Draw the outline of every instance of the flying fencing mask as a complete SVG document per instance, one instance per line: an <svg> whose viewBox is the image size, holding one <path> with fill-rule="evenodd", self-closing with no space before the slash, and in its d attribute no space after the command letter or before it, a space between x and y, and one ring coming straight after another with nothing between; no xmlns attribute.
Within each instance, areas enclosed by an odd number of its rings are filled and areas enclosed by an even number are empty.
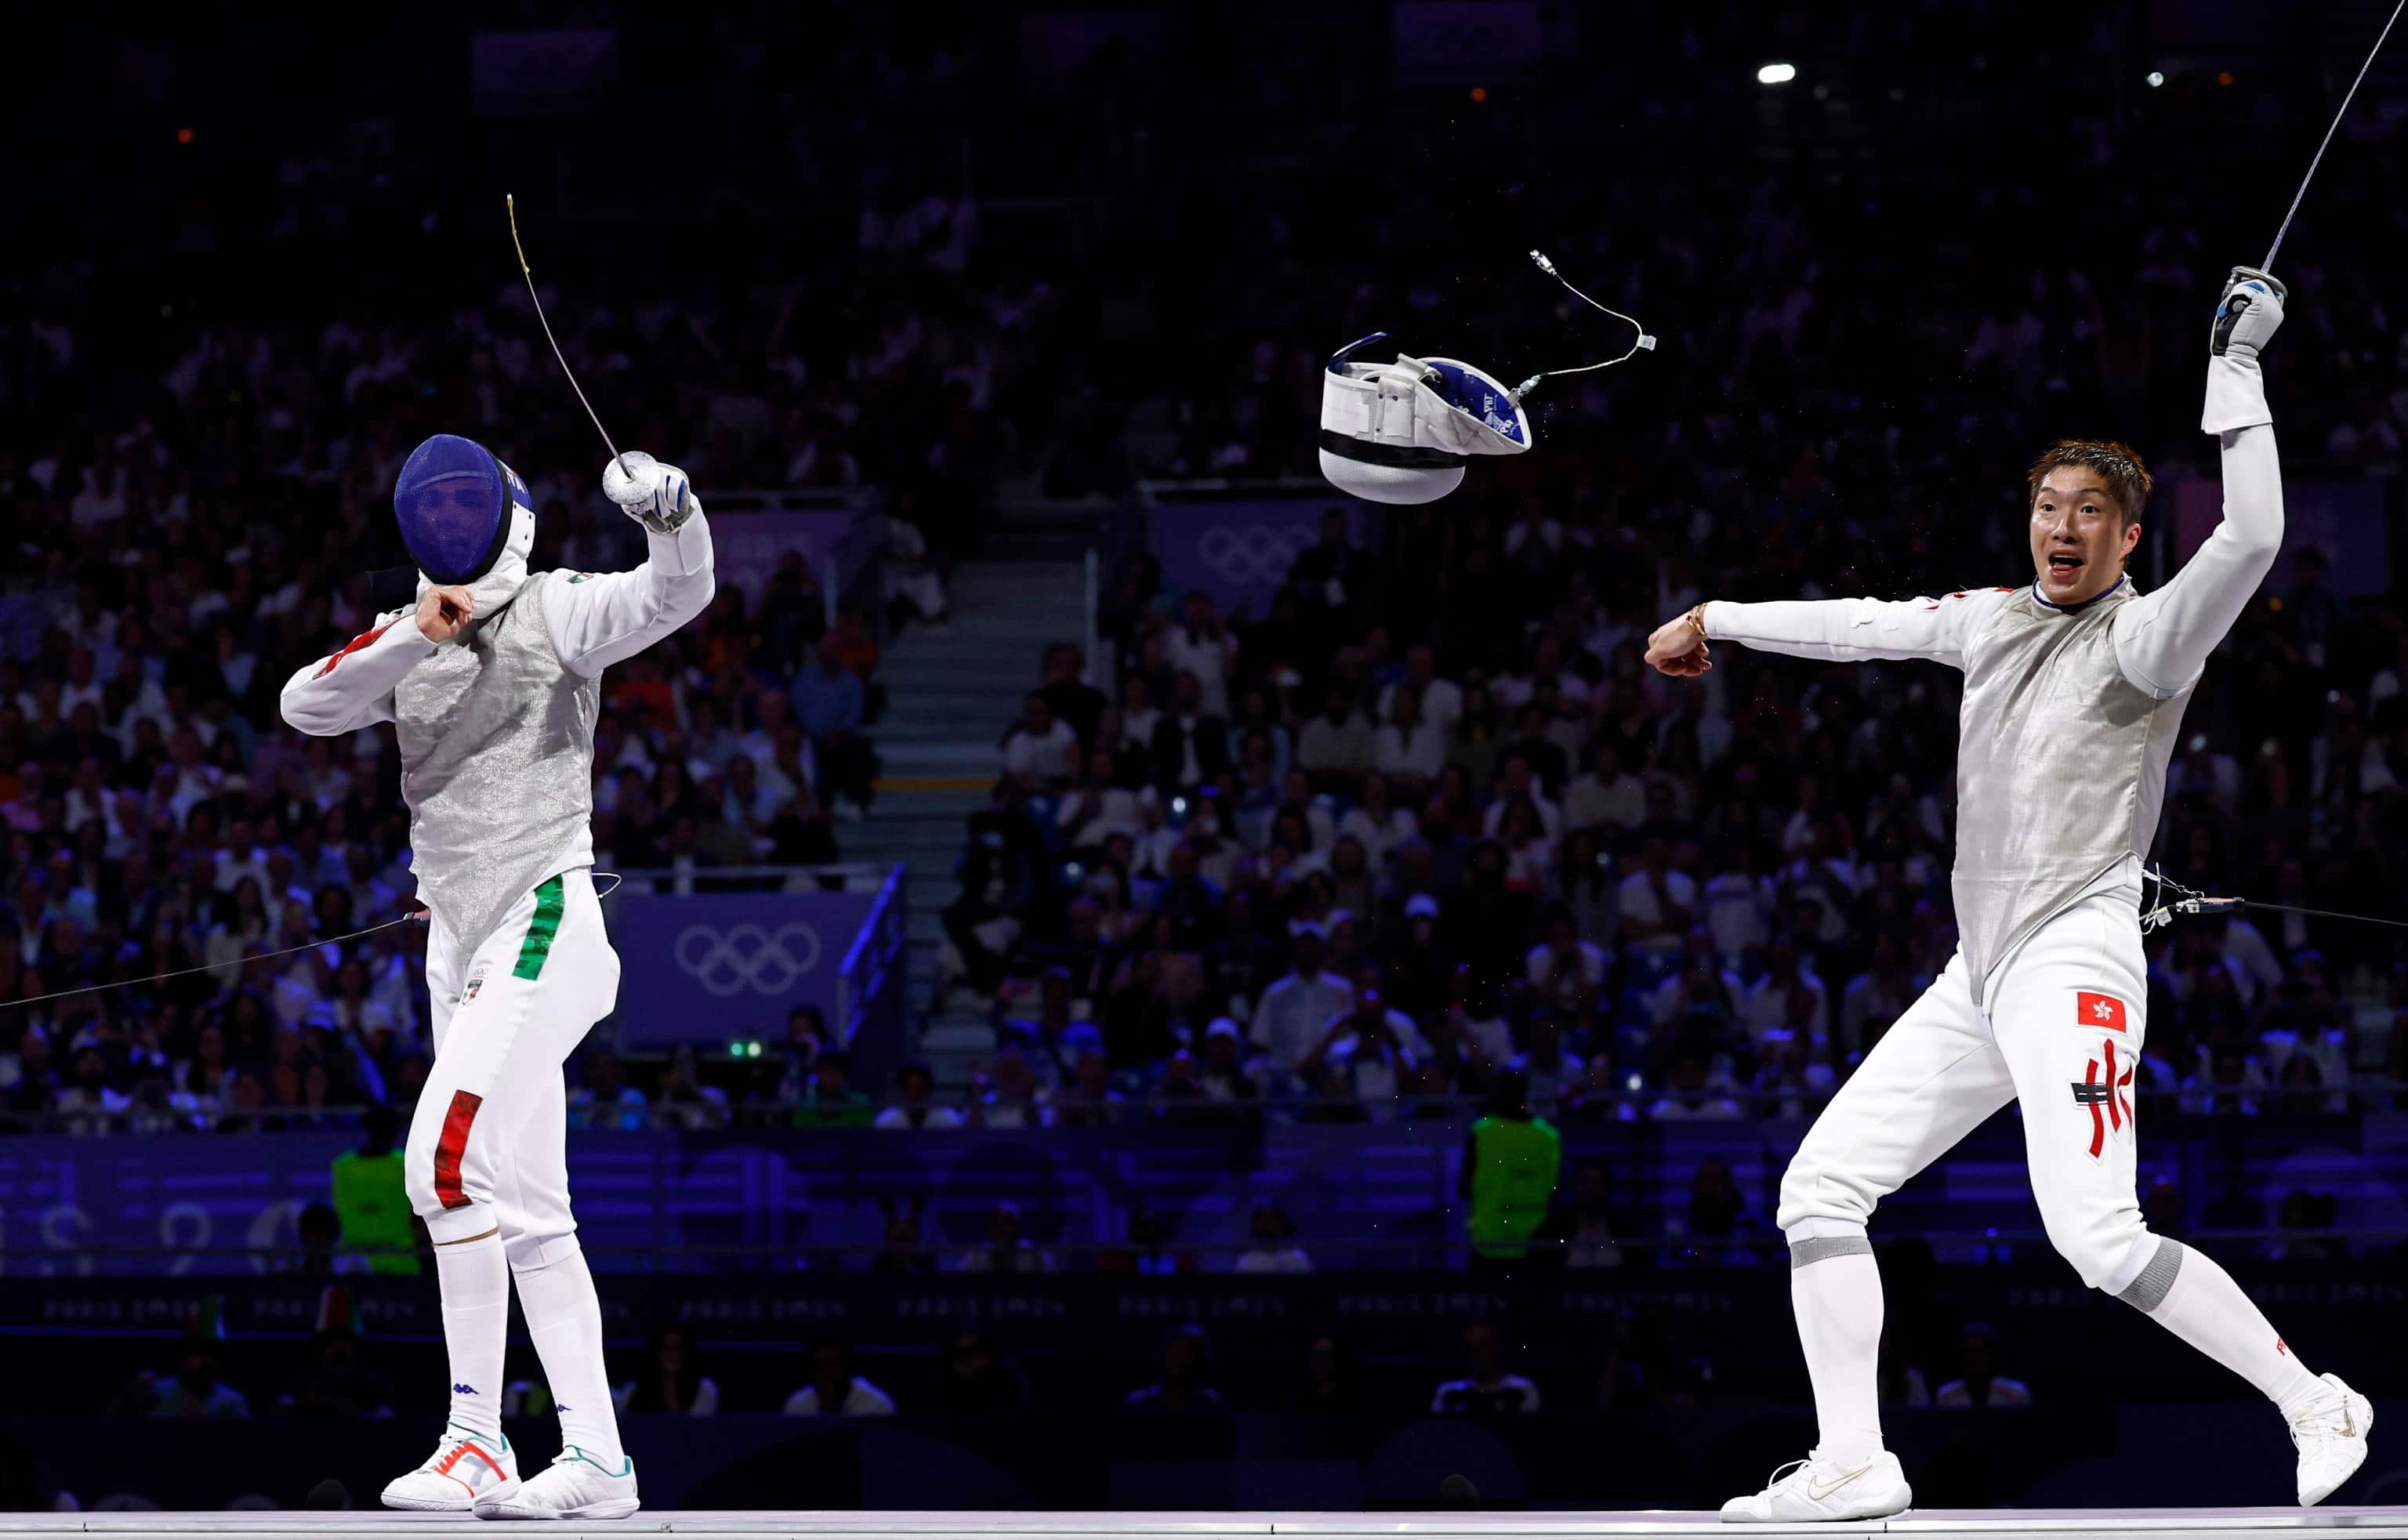
<svg viewBox="0 0 2408 1540"><path fill-rule="evenodd" d="M1364 499L1389 504L1421 504L1442 498L1461 483L1470 456L1519 454L1531 448L1535 435L1522 405L1546 378L1612 367L1657 344L1633 318L1599 304L1570 284L1543 254L1529 252L1539 268L1589 306L1631 326L1636 337L1618 357L1570 368L1542 371L1511 390L1492 375L1454 359L1398 356L1394 365L1354 362L1352 355L1387 338L1383 332L1367 336L1333 354L1324 377L1319 460L1323 475L1337 488Z"/></svg>
<svg viewBox="0 0 2408 1540"><path fill-rule="evenodd" d="M425 440L409 456L396 479L394 500L402 540L421 571L435 584L466 585L484 576L501 557L511 533L513 504L525 504L530 496L518 476L478 443L458 435L437 435Z"/></svg>
<svg viewBox="0 0 2408 1540"><path fill-rule="evenodd" d="M1339 489L1368 500L1390 504L1420 504L1441 498L1460 485L1470 456L1518 454L1532 447L1533 432L1512 391L1485 372L1455 360L1399 355L1393 365L1354 361L1352 354L1386 339L1386 333L1374 333L1333 354L1324 378L1319 461L1323 475Z"/></svg>

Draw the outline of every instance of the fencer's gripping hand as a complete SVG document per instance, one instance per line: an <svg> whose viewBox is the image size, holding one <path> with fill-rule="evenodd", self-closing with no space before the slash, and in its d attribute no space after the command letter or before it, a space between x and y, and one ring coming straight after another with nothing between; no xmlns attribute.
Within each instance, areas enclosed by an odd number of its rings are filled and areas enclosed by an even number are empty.
<svg viewBox="0 0 2408 1540"><path fill-rule="evenodd" d="M420 598L415 615L415 621L422 635L430 642L439 645L454 640L474 617L473 599L467 587L447 585L431 588Z"/></svg>
<svg viewBox="0 0 2408 1540"><path fill-rule="evenodd" d="M2211 333L2211 353L2218 357L2231 356L2256 363L2283 321L2286 288L2269 273L2237 265L2233 267L2217 307Z"/></svg>
<svg viewBox="0 0 2408 1540"><path fill-rule="evenodd" d="M689 477L678 467L661 463L643 451L625 451L607 463L603 478L604 494L652 534L672 535L701 509L691 492Z"/></svg>
<svg viewBox="0 0 2408 1540"><path fill-rule="evenodd" d="M1665 675L1678 677L1699 676L1713 668L1706 637L1698 618L1697 608L1658 627L1650 636L1644 661Z"/></svg>

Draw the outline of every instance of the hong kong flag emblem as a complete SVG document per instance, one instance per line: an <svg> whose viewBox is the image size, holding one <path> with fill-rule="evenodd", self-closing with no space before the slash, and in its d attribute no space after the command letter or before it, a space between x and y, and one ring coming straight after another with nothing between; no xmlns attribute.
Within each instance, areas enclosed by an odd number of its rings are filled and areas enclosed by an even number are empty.
<svg viewBox="0 0 2408 1540"><path fill-rule="evenodd" d="M2077 991L2077 1019L2080 1025L2092 1029L2123 1033L2127 1031L2126 1009L2123 1002L2114 996L2086 991Z"/></svg>

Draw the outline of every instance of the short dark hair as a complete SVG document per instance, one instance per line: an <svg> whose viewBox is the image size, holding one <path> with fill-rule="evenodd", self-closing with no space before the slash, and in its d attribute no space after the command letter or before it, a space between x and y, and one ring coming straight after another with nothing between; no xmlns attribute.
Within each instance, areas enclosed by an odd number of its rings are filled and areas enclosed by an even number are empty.
<svg viewBox="0 0 2408 1540"><path fill-rule="evenodd" d="M2067 438L2057 441L2042 452L2028 472L2028 508L2036 499L2042 481L2049 471L2065 466L2077 466L2096 471L2106 478L2110 493L2118 505L2123 524L2128 525L2140 519L2153 486L2153 478L2139 453L2121 441L2097 441Z"/></svg>

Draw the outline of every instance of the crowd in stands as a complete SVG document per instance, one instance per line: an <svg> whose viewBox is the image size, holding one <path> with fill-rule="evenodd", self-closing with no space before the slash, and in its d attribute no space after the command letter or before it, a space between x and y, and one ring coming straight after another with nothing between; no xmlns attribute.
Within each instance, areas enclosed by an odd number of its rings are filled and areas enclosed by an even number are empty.
<svg viewBox="0 0 2408 1540"><path fill-rule="evenodd" d="M1065 1103L1121 1102L1171 1117L1222 1114L1268 1099L1305 1118L1385 1118L1482 1091L1501 1068L1521 1072L1540 1106L1566 1119L1727 1118L1810 1109L1843 1078L1954 950L1948 889L1956 675L1935 665L1815 667L1725 649L1705 679L1671 682L1641 665L1646 631L1705 595L1687 573L1745 566L1728 539L1789 550L1807 592L1842 592L1836 508L1809 527L1668 510L1663 524L1565 520L1534 498L1511 521L1444 509L1392 514L1378 554L1356 544L1346 509L1333 507L1267 616L1230 622L1206 592L1164 593L1142 560L1123 586L1116 699L1082 683L1075 649L1054 648L1004 741L995 805L973 819L961 902L946 916L962 986L994 999L996 1085L975 1090L969 1110L1025 1102L1032 1070ZM2384 912L2408 843L2408 715L2400 616L2337 598L2312 553L2246 618L2189 710L2158 853L2186 882L2278 903ZM2408 1035L2386 1031L2408 987L2397 945L2378 928L2271 912L2186 922L2154 934L2143 1084L2194 1111L2315 1113L2351 1105L2348 1079L2400 1079Z"/></svg>
<svg viewBox="0 0 2408 1540"><path fill-rule="evenodd" d="M1812 1109L1948 956L1955 674L1930 665L1826 668L1727 650L1703 681L1668 682L1637 661L1646 630L1697 599L1906 592L2021 578L2022 463L2058 431L2115 431L2147 452L2166 487L2143 521L2172 525L2173 483L2213 461L2195 427L2202 316L2229 254L2200 233L2223 175L2195 156L2157 154L2172 122L2100 105L2049 122L2021 165L1927 166L1913 146L1956 121L1901 91L1876 107L1892 161L1814 184L1725 158L1698 176L1563 178L1520 213L1565 269L1648 319L1659 349L1540 392L1540 451L1490 464L1436 506L1335 512L1271 603L1235 614L1135 559L1111 587L1106 657L1053 649L1009 730L946 923L960 982L993 1009L997 1047L974 1086L861 1084L803 1028L772 1064L582 1063L578 1116L595 1124L706 1123L782 1099L807 1121L925 1129L1229 1115L1256 1100L1338 1119L1456 1105L1512 1066L1552 1117L1679 1119ZM354 144L295 151L257 226L223 223L217 310L127 320L99 268L47 267L0 355L0 493L14 544L0 679L0 1119L242 1128L414 1091L427 1048L416 925L331 940L406 914L412 897L389 729L306 741L277 720L280 681L371 624L394 466L427 431L480 435L524 473L538 506L537 567L625 565L641 540L591 489L599 453L510 273L465 293L391 283L439 220L412 168L353 166ZM680 458L706 488L875 489L897 521L894 582L826 620L815 568L796 556L722 588L707 618L606 677L595 781L596 862L691 888L714 865L831 861L871 796L883 611L941 619L943 563L969 545L1007 476L1059 498L1124 493L1145 475L1310 476L1322 358L1374 325L1443 330L1485 364L1557 363L1620 335L1563 320L1539 275L1466 279L1454 207L1488 140L1469 124L1419 171L1305 190L1283 173L1195 184L1082 164L1114 212L1092 245L992 224L959 179L864 115L897 92L964 113L1018 89L961 45L843 43L828 93L768 90L759 47L718 35L729 121L766 121L796 197L852 239L714 243L676 290L635 289L585 263L552 311L570 360L628 441ZM2408 633L2398 606L2303 549L2240 623L2190 706L2155 853L2189 884L2275 903L2386 913L2408 856ZM2271 913L2179 925L2155 938L2145 1087L2195 1110L2268 1113L2388 1104L2344 1079L2402 1079L2402 953L2379 928ZM2408 350L2367 202L2398 167L2397 139L2360 143L2294 262L2272 392L2293 474L2394 478L2408 417ZM1668 135L1752 89L1697 25L1669 12L1644 27L1672 68L1631 95L1632 134ZM2117 239L2078 263L2028 240L2033 207L2089 195L2118 208ZM1047 107L1125 149L1159 51L1139 50L1108 90ZM1951 189L1944 240L1897 239L1900 221L1926 185ZM2071 46L2081 70L2116 68L2134 43L2113 19ZM1516 118L1580 144L1601 129L1540 100ZM1900 17L1884 49L1910 57L1937 23ZM1097 360L1164 351L1181 369L1105 373ZM1302 57L1251 64L1259 81L1310 79Z"/></svg>

